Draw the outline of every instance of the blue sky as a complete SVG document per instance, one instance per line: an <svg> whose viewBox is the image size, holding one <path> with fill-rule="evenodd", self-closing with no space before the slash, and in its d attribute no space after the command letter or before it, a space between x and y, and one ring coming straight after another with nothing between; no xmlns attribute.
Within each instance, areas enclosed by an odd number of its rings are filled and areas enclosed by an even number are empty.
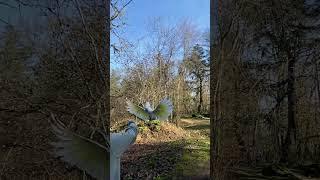
<svg viewBox="0 0 320 180"><path fill-rule="evenodd" d="M127 25L121 29L120 28L121 36L133 43L137 42L137 39L140 39L146 35L147 31L146 25L151 19L159 17L165 22L169 24L178 24L180 20L188 19L200 29L204 31L209 29L210 17L210 0L133 0L125 9L125 13L124 20ZM15 24L19 24L19 19L27 22L33 27L34 21L39 21L38 11L33 8L23 7L21 9L21 15L18 8L11 8L4 6L0 6L0 18L10 23ZM8 3L16 6L15 0L7 0ZM111 66L116 65L112 63L114 59L111 53ZM0 23L0 29L6 24ZM113 40L111 33L111 44Z"/></svg>
<svg viewBox="0 0 320 180"><path fill-rule="evenodd" d="M143 37L146 33L147 23L153 18L159 17L167 23L170 24L176 24L183 19L187 19L193 22L200 30L204 30L209 29L210 21L210 0L134 0L125 8L125 15L124 19L127 25L121 31L123 36L130 41L134 41ZM111 65L113 67L118 66L112 62ZM111 63L114 59L111 55ZM111 34L111 41L114 40Z"/></svg>
<svg viewBox="0 0 320 180"><path fill-rule="evenodd" d="M168 19L169 23L175 23L184 18L189 18L197 24L198 24L200 28L209 28L209 21L210 15L209 11L210 5L210 0L133 0L131 4L129 4L126 10L127 15L127 23L128 25L126 29L130 34L138 35L144 32L145 26L149 19L153 17L163 17L164 19Z"/></svg>

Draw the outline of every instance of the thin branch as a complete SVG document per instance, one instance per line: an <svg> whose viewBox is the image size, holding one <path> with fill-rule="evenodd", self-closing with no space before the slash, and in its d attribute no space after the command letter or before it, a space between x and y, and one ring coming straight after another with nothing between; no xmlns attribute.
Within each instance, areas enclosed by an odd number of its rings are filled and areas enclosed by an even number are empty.
<svg viewBox="0 0 320 180"><path fill-rule="evenodd" d="M93 37L89 31L85 22L83 14L79 4L78 0L74 0L76 4L77 9L80 15L83 27L84 27L85 31L89 37L91 41L92 48L93 48L96 61L97 64L99 68L99 72L100 76L99 76L104 83L105 81L105 77L101 71L101 66L99 62L99 59L97 46Z"/></svg>
<svg viewBox="0 0 320 180"><path fill-rule="evenodd" d="M128 6L132 1L133 0L129 0L119 11L117 7L116 8L116 3L110 3L110 4L112 7L116 12L112 17L110 17L111 22L112 21L118 17L126 6Z"/></svg>
<svg viewBox="0 0 320 180"><path fill-rule="evenodd" d="M13 26L10 24L6 21L1 18L0 17L0 22L1 22L9 26Z"/></svg>
<svg viewBox="0 0 320 180"><path fill-rule="evenodd" d="M6 6L10 8L17 9L17 7L13 6L8 3L4 2L0 2L0 7L1 5Z"/></svg>

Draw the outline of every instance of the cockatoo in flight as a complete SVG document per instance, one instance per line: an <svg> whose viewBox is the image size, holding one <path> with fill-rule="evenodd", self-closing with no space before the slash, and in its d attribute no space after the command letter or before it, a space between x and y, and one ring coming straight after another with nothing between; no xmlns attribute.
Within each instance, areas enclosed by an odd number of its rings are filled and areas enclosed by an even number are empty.
<svg viewBox="0 0 320 180"><path fill-rule="evenodd" d="M66 128L60 121L55 120L54 116L52 116L53 122L51 122L53 132L57 136L58 140L57 142L51 143L54 146L55 150L53 153L56 157L59 157L66 162L70 163L72 165L76 165L80 169L85 171L92 176L100 180L120 180L120 158L123 153L127 150L130 145L134 143L138 133L138 127L133 121L129 121L127 129L122 132L118 133L111 133L110 142L105 133L99 132L104 136L106 143L102 145L97 142L74 133ZM110 153L110 162L108 159L108 153ZM110 167L110 174L107 172Z"/></svg>
<svg viewBox="0 0 320 180"><path fill-rule="evenodd" d="M146 102L145 106L143 107L134 104L130 101L127 101L127 107L129 112L139 118L145 121L158 120L167 120L169 115L171 114L173 110L173 106L170 100L166 98L164 99L163 99L155 109L152 109L149 102Z"/></svg>

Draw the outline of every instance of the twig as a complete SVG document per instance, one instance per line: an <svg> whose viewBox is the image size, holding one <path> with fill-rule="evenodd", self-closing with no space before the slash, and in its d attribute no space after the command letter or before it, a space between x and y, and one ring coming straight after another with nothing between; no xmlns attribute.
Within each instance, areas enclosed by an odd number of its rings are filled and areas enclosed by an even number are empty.
<svg viewBox="0 0 320 180"><path fill-rule="evenodd" d="M11 5L8 3L4 2L0 2L0 5L2 5L6 6L10 8L16 9L18 8Z"/></svg>
<svg viewBox="0 0 320 180"><path fill-rule="evenodd" d="M129 0L119 11L118 8L114 5L117 3L110 3L110 4L115 11L116 11L115 16L114 14L111 18L110 16L111 21L115 19L120 15L124 8L132 2L132 0Z"/></svg>
<svg viewBox="0 0 320 180"><path fill-rule="evenodd" d="M75 4L76 2L76 7L80 15L82 24L86 33L89 37L91 41L91 43L94 53L97 65L98 65L99 69L98 72L99 70L100 77L105 83L105 79L102 72L101 71L101 66L99 62L99 58L98 53L97 46L93 37L89 31L85 22L83 14L79 4L78 0L74 0Z"/></svg>
<svg viewBox="0 0 320 180"><path fill-rule="evenodd" d="M5 157L5 160L3 164L3 166L0 172L0 177L1 177L3 173L6 166L6 160L7 162L9 158L9 154L10 155L13 148L12 146Z"/></svg>

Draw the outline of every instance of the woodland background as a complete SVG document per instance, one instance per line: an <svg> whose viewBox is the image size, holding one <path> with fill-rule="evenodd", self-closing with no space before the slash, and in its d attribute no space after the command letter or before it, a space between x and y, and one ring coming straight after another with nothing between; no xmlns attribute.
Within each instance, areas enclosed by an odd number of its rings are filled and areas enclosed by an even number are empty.
<svg viewBox="0 0 320 180"><path fill-rule="evenodd" d="M76 179L83 176L83 173L50 156L48 142L53 139L47 120L49 113L53 113L78 133L94 137L96 129L102 129L108 132L111 125L118 126L126 119L125 104L126 97L138 103L148 100L155 104L164 96L169 96L173 101L175 110L170 120L178 126L181 119L186 116L205 116L211 112L211 167L212 175L219 179L228 179L229 170L238 167L254 167L265 163L277 164L282 163L289 167L310 164L317 168L308 175L316 177L320 156L319 112L320 98L319 73L319 23L320 5L319 1L287 0L279 1L251 0L218 0L211 4L211 32L197 32L197 28L190 21L186 20L170 28L159 19L152 20L150 43L144 53L137 53L131 43L117 34L118 30L124 27L123 10L131 1L111 1L111 12L110 33L119 39L116 43L111 42L110 51L103 51L109 44L105 23L107 1L50 1L14 0L12 1L0 1L0 6L19 13L24 8L42 17L30 23L22 18L14 25L1 18L2 27L0 46L0 177L4 179L11 177L57 178ZM109 77L110 66L107 59L110 53L121 58L122 71L112 70Z"/></svg>
<svg viewBox="0 0 320 180"><path fill-rule="evenodd" d="M277 175L281 174L285 177L293 171L285 172L276 167L279 163L291 167L306 165L319 162L319 105L320 101L319 80L319 2L298 0L292 1L266 1L262 0L252 1L222 1L218 0L211 4L211 27L213 32L211 36L211 53L213 61L211 65L211 114L211 166L216 176L225 177L225 172L233 167L246 166L254 167L267 163L270 171L261 173L254 178L267 178L260 175ZM313 173L317 174L319 166L314 164ZM288 178L298 178L294 175ZM250 174L254 171L246 171Z"/></svg>

